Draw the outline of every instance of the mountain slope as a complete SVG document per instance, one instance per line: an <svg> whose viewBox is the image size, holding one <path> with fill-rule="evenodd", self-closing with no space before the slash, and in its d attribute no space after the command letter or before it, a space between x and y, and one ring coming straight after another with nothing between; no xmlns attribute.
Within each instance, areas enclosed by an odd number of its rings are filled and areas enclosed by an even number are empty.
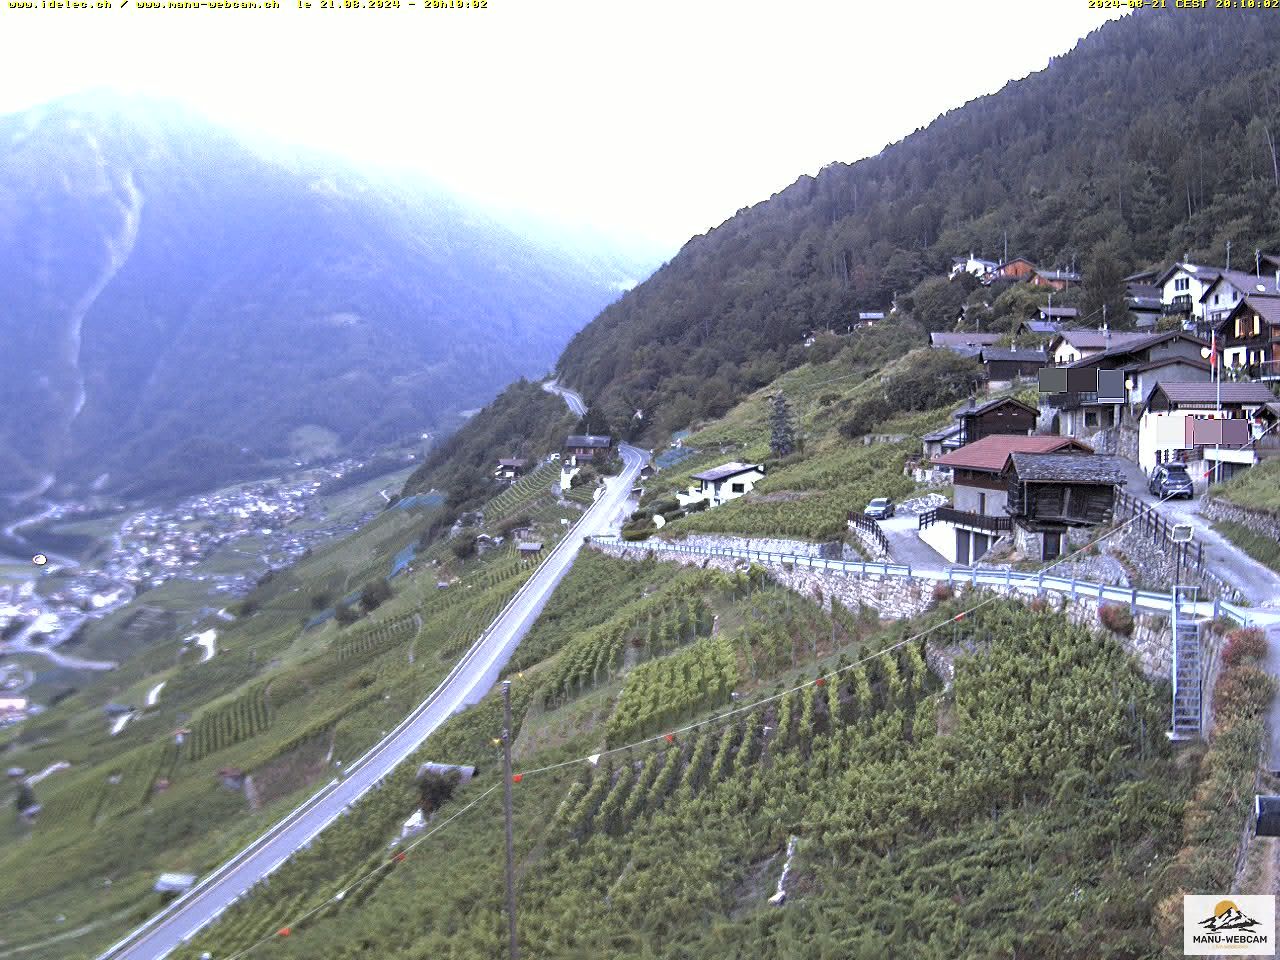
<svg viewBox="0 0 1280 960"><path fill-rule="evenodd" d="M1280 245L1280 174L1271 145L1280 134L1280 66L1271 52L1280 38L1280 21L1273 17L1226 17L1182 11L1166 15L1145 11L1102 27L1044 70L950 112L869 160L829 165L689 242L671 262L610 307L572 340L558 366L562 379L582 391L619 426L629 422L638 433L724 413L737 398L802 360L802 333L848 323L854 310L887 310L895 295L931 329L949 326L955 317L933 313L906 296L922 279L945 271L950 257L971 251L999 259L1005 247L1046 266L1075 264L1098 281L1123 276L1126 267L1186 254L1221 262L1229 239L1239 261ZM646 413L643 423L629 419L637 407Z"/></svg>
<svg viewBox="0 0 1280 960"><path fill-rule="evenodd" d="M0 340L0 493L32 488L49 477L81 484L107 473L110 486L131 491L201 486L274 458L298 454L296 429L314 424L342 447L360 448L418 431L450 428L458 411L480 405L512 378L545 371L570 334L645 269L635 258L513 231L421 182L360 177L323 156L272 157L172 106L92 95L0 119Z"/></svg>

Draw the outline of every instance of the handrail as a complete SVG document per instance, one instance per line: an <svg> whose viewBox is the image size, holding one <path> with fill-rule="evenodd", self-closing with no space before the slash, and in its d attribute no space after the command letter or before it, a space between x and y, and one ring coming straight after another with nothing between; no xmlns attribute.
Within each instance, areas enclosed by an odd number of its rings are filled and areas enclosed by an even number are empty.
<svg viewBox="0 0 1280 960"><path fill-rule="evenodd" d="M323 799L346 778L389 747L408 725L415 721L434 704L460 671L473 660L491 634L495 624L505 617L516 602L528 589L540 570L548 564L571 539L574 533L592 512L589 508L569 529L536 568L434 690L390 731L345 769L342 777L332 780L270 827L240 851L222 863L188 890L99 955L95 960L107 960L118 951L137 939L158 923L173 915L189 903L196 893L219 879L285 830L311 807ZM379 782L375 781L355 795L354 800L361 798Z"/></svg>
<svg viewBox="0 0 1280 960"><path fill-rule="evenodd" d="M890 544L887 536L877 521L864 515L849 511L846 516L848 524L852 527L870 534L887 556L891 556Z"/></svg>
<svg viewBox="0 0 1280 960"><path fill-rule="evenodd" d="M725 557L830 570L848 574L925 578L953 583L960 582L975 586L984 585L1069 593L1073 599L1084 598L1128 604L1135 610L1139 606L1173 608L1173 597L1169 594L1046 574L1044 570L1033 572L966 566L950 566L943 569L915 570L908 564L834 560L823 558L726 547L699 547L651 538L644 541L626 541L614 535L591 536L590 541L604 546ZM1248 615L1219 600L1213 600L1212 616L1225 615L1244 626L1250 621Z"/></svg>

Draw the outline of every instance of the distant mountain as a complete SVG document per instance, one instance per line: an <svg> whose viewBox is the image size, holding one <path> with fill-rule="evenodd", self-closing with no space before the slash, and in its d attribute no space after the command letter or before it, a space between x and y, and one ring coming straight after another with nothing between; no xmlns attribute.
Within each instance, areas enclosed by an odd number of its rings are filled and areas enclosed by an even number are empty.
<svg viewBox="0 0 1280 960"><path fill-rule="evenodd" d="M1221 17L1213 11L1143 11L1104 25L1041 71L951 111L867 160L831 164L687 242L674 258L574 337L557 367L563 381L582 391L616 428L651 437L698 419L722 415L738 399L811 356L802 346L805 331L844 327L861 310L887 310L897 296L901 316L913 314L931 330L951 328L956 312L937 308L936 288L920 287L943 276L955 255L1026 256L1046 267L1075 265L1085 272L1084 304L1122 301L1119 281L1129 269L1185 256L1221 264L1230 242L1237 263L1253 267L1254 249L1280 249L1280 58L1280 17ZM858 122L855 103L832 123Z"/></svg>
<svg viewBox="0 0 1280 960"><path fill-rule="evenodd" d="M547 371L570 336L653 265L630 253L551 230L508 226L424 182L360 175L332 158L253 146L173 105L95 93L0 118L0 472L0 494L32 492L52 483L139 493L199 488L308 451L357 449L456 425L458 412L480 406L512 379Z"/></svg>

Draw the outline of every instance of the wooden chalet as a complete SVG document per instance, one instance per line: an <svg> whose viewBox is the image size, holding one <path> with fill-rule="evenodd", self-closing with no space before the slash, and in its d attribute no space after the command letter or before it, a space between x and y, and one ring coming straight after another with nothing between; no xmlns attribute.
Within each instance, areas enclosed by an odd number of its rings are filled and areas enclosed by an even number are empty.
<svg viewBox="0 0 1280 960"><path fill-rule="evenodd" d="M1024 257L1015 257L998 265L993 272L992 280L1021 281L1027 280L1037 271L1034 263Z"/></svg>
<svg viewBox="0 0 1280 960"><path fill-rule="evenodd" d="M591 435L569 435L566 439L563 451L563 458L566 462L572 459L583 460L606 459L612 447L612 440L611 436Z"/></svg>
<svg viewBox="0 0 1280 960"><path fill-rule="evenodd" d="M1055 559L1064 552L1069 528L1090 527L1110 522L1113 515L1116 488L1126 483L1123 469L1116 458L1082 453L1045 453L1013 452L1006 473L1008 482L1005 509L1016 527L1015 543L1024 553L1041 560Z"/></svg>
<svg viewBox="0 0 1280 960"><path fill-rule="evenodd" d="M1235 368L1253 379L1273 380L1280 379L1280 296L1246 295L1217 325L1215 329L1224 367Z"/></svg>
<svg viewBox="0 0 1280 960"><path fill-rule="evenodd" d="M1042 367L1047 366L1047 354L1040 350L994 347L982 347L979 357L984 369L984 376L988 384L999 383L1011 383L1019 379L1034 378Z"/></svg>
<svg viewBox="0 0 1280 960"><path fill-rule="evenodd" d="M516 479L525 475L528 469L529 462L526 458L504 458L498 460L494 476L501 479Z"/></svg>

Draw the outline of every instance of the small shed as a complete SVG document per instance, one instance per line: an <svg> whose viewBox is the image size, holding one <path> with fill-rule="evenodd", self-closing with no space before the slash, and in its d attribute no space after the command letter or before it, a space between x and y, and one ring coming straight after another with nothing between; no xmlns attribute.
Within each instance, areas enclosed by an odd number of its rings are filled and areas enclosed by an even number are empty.
<svg viewBox="0 0 1280 960"><path fill-rule="evenodd" d="M464 785L477 775L477 768L473 766L444 764L431 762L420 764L416 774L416 779L420 779L429 774L443 776L455 771L459 776L459 785Z"/></svg>
<svg viewBox="0 0 1280 960"><path fill-rule="evenodd" d="M195 875L180 873L161 873L152 888L155 892L165 894L178 894L185 893L193 887L196 881Z"/></svg>
<svg viewBox="0 0 1280 960"><path fill-rule="evenodd" d="M1091 454L1057 453L1015 453L1011 457L1007 510L1014 517L1027 525L1042 524L1074 526L1090 526L1108 522L1112 515L1116 488L1127 482L1122 468L1116 458Z"/></svg>
<svg viewBox="0 0 1280 960"><path fill-rule="evenodd" d="M506 479L514 479L524 476L529 466L529 461L525 458L503 458L498 460L495 472L495 477Z"/></svg>
<svg viewBox="0 0 1280 960"><path fill-rule="evenodd" d="M1255 835L1260 836L1275 837L1280 835L1280 796L1270 795L1255 795Z"/></svg>
<svg viewBox="0 0 1280 960"><path fill-rule="evenodd" d="M517 549L519 553L526 555L532 555L540 553L544 547L541 541L523 541L518 544Z"/></svg>

